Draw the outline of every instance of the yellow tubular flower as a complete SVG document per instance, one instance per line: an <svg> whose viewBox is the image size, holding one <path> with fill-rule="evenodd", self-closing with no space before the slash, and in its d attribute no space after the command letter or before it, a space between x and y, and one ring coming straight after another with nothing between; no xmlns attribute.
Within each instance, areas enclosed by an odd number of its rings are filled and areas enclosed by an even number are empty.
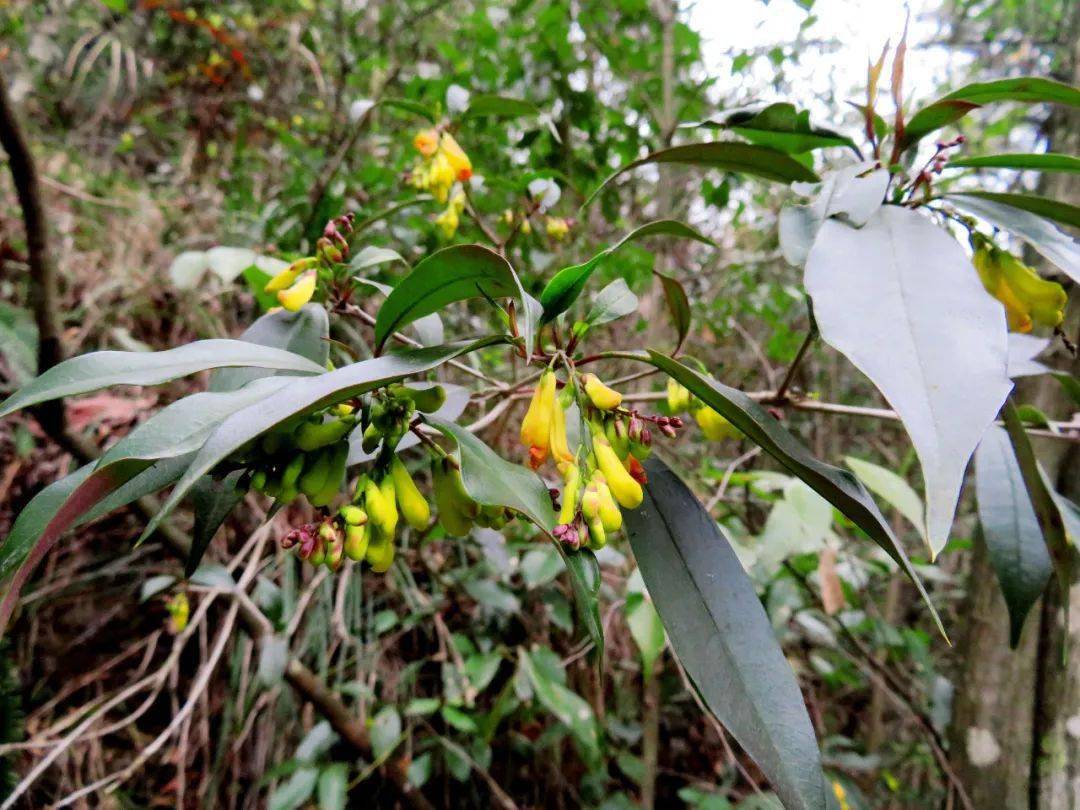
<svg viewBox="0 0 1080 810"><path fill-rule="evenodd" d="M379 529L375 529L375 536L370 539L365 555L365 559L371 566L372 571L376 573L384 573L391 567L395 553L395 549L391 535L387 535Z"/></svg>
<svg viewBox="0 0 1080 810"><path fill-rule="evenodd" d="M556 389L556 375L550 370L545 371L538 383L528 409L521 426L520 435L521 442L529 448L530 466L534 469L538 468L547 457L550 447L551 425L554 414Z"/></svg>
<svg viewBox="0 0 1080 810"><path fill-rule="evenodd" d="M567 437L565 412L559 402L553 402L549 445L551 454L556 465L560 466L574 460L575 456L570 450Z"/></svg>
<svg viewBox="0 0 1080 810"><path fill-rule="evenodd" d="M593 405L601 410L608 411L619 407L622 401L622 394L604 385L595 374L587 373L583 377L585 391Z"/></svg>
<svg viewBox="0 0 1080 810"><path fill-rule="evenodd" d="M315 270L308 270L301 275L292 286L277 293L278 302L287 310L296 312L312 299L316 288L317 275Z"/></svg>
<svg viewBox="0 0 1080 810"><path fill-rule="evenodd" d="M637 508L643 500L643 491L640 484L631 477L609 444L604 439L597 437L593 443L594 451L599 469L604 476L607 485L618 504L625 508Z"/></svg>
<svg viewBox="0 0 1080 810"><path fill-rule="evenodd" d="M293 285L300 273L313 267L316 261L313 257L306 257L295 261L286 268L274 276L264 287L264 291L268 293L281 291Z"/></svg>
<svg viewBox="0 0 1080 810"><path fill-rule="evenodd" d="M412 528L418 531L426 529L430 518L430 507L420 492L406 468L399 458L395 456L391 464L391 475L401 513Z"/></svg>
<svg viewBox="0 0 1080 810"><path fill-rule="evenodd" d="M429 158L436 153L439 143L439 135L436 129L426 129L418 132L414 138L413 145L424 157Z"/></svg>
<svg viewBox="0 0 1080 810"><path fill-rule="evenodd" d="M470 159L451 134L443 133L440 143L439 154L445 156L452 170L455 179L463 182L469 180L473 173L472 165Z"/></svg>
<svg viewBox="0 0 1080 810"><path fill-rule="evenodd" d="M594 476L589 482L581 496L581 513L588 522L598 518L600 510L600 496L596 481Z"/></svg>
<svg viewBox="0 0 1080 810"><path fill-rule="evenodd" d="M738 438L742 436L741 432L736 428L724 417L712 408L705 406L694 411L694 417L706 438L713 441Z"/></svg>
<svg viewBox="0 0 1080 810"><path fill-rule="evenodd" d="M1017 298L1024 302L1035 325L1050 327L1059 326L1064 317L1064 310L1067 300L1067 295L1063 287L1055 282L1043 279L1030 267L1024 264L1012 254L1002 252L999 261L1005 281L1010 286Z"/></svg>
<svg viewBox="0 0 1080 810"><path fill-rule="evenodd" d="M1009 331L1026 333L1031 331L1033 325L1052 327L1059 325L1063 319L1067 296L1060 284L1040 278L1035 271L1007 252L983 243L974 252L973 263L985 289L1005 306Z"/></svg>

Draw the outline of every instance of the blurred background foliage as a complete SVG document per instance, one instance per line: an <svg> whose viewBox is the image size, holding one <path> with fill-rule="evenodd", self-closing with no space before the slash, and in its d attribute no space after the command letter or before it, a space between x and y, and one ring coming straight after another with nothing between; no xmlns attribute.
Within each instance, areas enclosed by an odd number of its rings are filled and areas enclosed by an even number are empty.
<svg viewBox="0 0 1080 810"><path fill-rule="evenodd" d="M724 382L750 390L775 390L810 325L797 273L778 254L774 219L785 192L723 174L670 169L626 175L584 213L578 206L613 168L686 136L680 126L753 101L791 100L828 127L858 133L857 88L801 78L819 50L875 51L883 44L834 40L828 18L844 5L785 0L750 4L763 19L790 5L803 15L796 39L726 51L721 72L695 22L724 10L657 0L464 0L199 2L195 0L12 0L0 3L0 63L41 166L62 282L64 336L68 350L162 348L200 337L234 336L262 310L248 278L178 277L172 260L183 252L225 245L286 258L308 252L327 219L347 210L374 220L364 239L413 261L448 241L432 221L440 207L406 186L417 118L388 98L444 109L451 86L528 100L539 115L472 118L458 132L478 174L470 195L481 217L504 234L503 212L521 210L529 181L550 177L563 191L551 214L572 220L568 238L554 239L538 224L513 242L512 260L535 295L554 269L583 260L637 224L660 217L685 219L719 242L719 250L662 241L626 247L597 274L600 284L622 277L641 300L640 313L611 326L612 346L667 345L674 337L652 269L675 275L691 295L695 325L686 348ZM608 641L601 660L581 641L558 554L511 530L478 530L469 541L413 542L387 577L314 575L287 554L260 569L253 598L277 626L282 646L259 650L236 630L191 722L108 798L90 796L85 806L300 807L394 806L381 766L391 764L439 806L775 807L754 765L700 708L655 616L625 544L603 551L601 605ZM816 496L739 441L708 443L690 431L665 452L736 539L806 696L838 808L934 806L1003 795L991 772L1012 761L1029 775L1014 795L1040 797L1039 770L1067 752L1040 750L1039 707L1030 708L1024 747L990 726L978 690L1009 681L1021 654L1033 680L1044 635L1035 620L1019 653L1008 653L1004 619L983 638L966 639L969 621L1003 607L980 590L991 577L978 554L970 495L940 563L919 568L959 645L945 647L912 591L887 560ZM41 755L17 740L70 729L93 704L161 664L181 565L154 541L132 550L143 518L123 512L95 523L50 557L43 577L28 591L0 679L0 723L8 778L29 772ZM1074 2L947 1L917 10L939 32L932 46L955 56L961 78L1037 74L1076 83L1078 11ZM167 724L214 643L216 607L170 677L146 704L123 705L127 721L62 752L23 803L42 807L129 763ZM873 476L912 555L925 564L924 544L902 510L921 484L907 437L890 422L792 412L780 414L820 457ZM26 312L25 244L7 172L0 180L0 381L6 391L33 373L34 331ZM69 464L26 417L0 425L0 535L32 495ZM369 729L376 760L358 762L281 678L288 649L340 692ZM1076 152L1077 122L1025 108L972 119L962 130L974 144ZM67 404L71 421L101 441L124 432L150 410L190 390L174 382L160 400L136 391L87 397ZM880 406L865 380L824 347L802 364L795 385L830 402ZM255 506L216 538L213 563L186 590L195 606L207 598L216 565L245 560L261 514ZM506 458L520 455L512 410L482 433ZM443 313L450 334L479 332L475 313ZM463 220L456 243L484 238L472 220ZM1068 418L1064 403L1038 400L1051 418ZM403 269L388 263L374 277L392 283ZM642 379L626 387L645 398L656 386ZM475 399L465 420L483 416L483 398Z"/></svg>

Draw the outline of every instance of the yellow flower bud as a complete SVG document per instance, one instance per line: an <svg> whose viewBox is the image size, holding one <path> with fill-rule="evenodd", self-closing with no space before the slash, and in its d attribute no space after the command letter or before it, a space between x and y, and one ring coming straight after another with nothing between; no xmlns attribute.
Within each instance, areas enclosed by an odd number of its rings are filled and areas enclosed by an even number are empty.
<svg viewBox="0 0 1080 810"><path fill-rule="evenodd" d="M426 529L430 519L430 507L420 492L406 468L399 458L395 456L391 464L391 475L401 513L412 528L418 531Z"/></svg>
<svg viewBox="0 0 1080 810"><path fill-rule="evenodd" d="M593 550L602 548L606 545L607 539L605 530L599 516L587 521L590 541L589 545Z"/></svg>
<svg viewBox="0 0 1080 810"><path fill-rule="evenodd" d="M583 377L585 391L593 405L599 409L606 411L615 409L621 405L623 395L603 384L595 374L587 373Z"/></svg>
<svg viewBox="0 0 1080 810"><path fill-rule="evenodd" d="M564 218L560 217L546 217L545 222L545 228L547 235L557 241L560 241L568 235L570 229L568 221Z"/></svg>
<svg viewBox="0 0 1080 810"><path fill-rule="evenodd" d="M316 289L317 275L315 270L307 270L287 289L277 292L277 298L280 304L286 309L293 312L297 311L310 301Z"/></svg>
<svg viewBox="0 0 1080 810"><path fill-rule="evenodd" d="M273 292L278 292L291 286L296 280L300 273L312 267L315 262L314 257L306 257L295 261L274 276L264 287L264 291L268 293Z"/></svg>
<svg viewBox="0 0 1080 810"><path fill-rule="evenodd" d="M364 525L348 525L345 530L344 554L350 559L354 561L360 561L364 559L369 545L369 531L368 527L365 523Z"/></svg>
<svg viewBox="0 0 1080 810"><path fill-rule="evenodd" d="M573 464L566 467L565 480L562 498L562 503L558 517L558 524L568 524L572 522L577 510L581 476L578 464Z"/></svg>
<svg viewBox="0 0 1080 810"><path fill-rule="evenodd" d="M593 477L596 483L599 501L598 516L606 532L617 532L622 526L623 520L621 512L605 480L598 475Z"/></svg>
<svg viewBox="0 0 1080 810"><path fill-rule="evenodd" d="M550 448L551 424L554 416L556 389L556 376L550 369L545 371L538 383L526 414L521 425L520 436L521 442L529 448L530 466L534 469L538 468L547 457Z"/></svg>
<svg viewBox="0 0 1080 810"><path fill-rule="evenodd" d="M690 392L683 386L674 379L669 378L667 382L667 401L668 409L671 414L677 414L682 412L687 409L690 403Z"/></svg>
<svg viewBox="0 0 1080 810"><path fill-rule="evenodd" d="M450 239L455 234L460 222L459 215L451 206L435 217L434 223L440 229L445 239Z"/></svg>
<svg viewBox="0 0 1080 810"><path fill-rule="evenodd" d="M391 567L394 558L395 550L392 536L376 528L373 536L369 536L369 543L365 555L365 559L371 566L373 573L384 573Z"/></svg>
<svg viewBox="0 0 1080 810"><path fill-rule="evenodd" d="M589 481L589 482L581 496L581 511L586 520L590 521L598 518L600 509L600 497L595 477Z"/></svg>
<svg viewBox="0 0 1080 810"><path fill-rule="evenodd" d="M166 609L170 616L169 623L169 631L175 635L181 633L186 627L189 619L190 611L190 604L186 593L180 592L168 600L166 604Z"/></svg>
<svg viewBox="0 0 1080 810"><path fill-rule="evenodd" d="M471 161L452 135L448 133L443 133L440 145L439 153L445 157L452 170L454 179L464 182L471 178L473 171Z"/></svg>
<svg viewBox="0 0 1080 810"><path fill-rule="evenodd" d="M694 411L694 417L706 438L713 441L742 438L742 433L724 417L712 408L706 406Z"/></svg>
<svg viewBox="0 0 1080 810"><path fill-rule="evenodd" d="M625 508L637 508L643 500L643 492L640 484L631 477L611 447L604 438L596 437L593 442L593 446L598 466L605 479L607 485L618 504Z"/></svg>

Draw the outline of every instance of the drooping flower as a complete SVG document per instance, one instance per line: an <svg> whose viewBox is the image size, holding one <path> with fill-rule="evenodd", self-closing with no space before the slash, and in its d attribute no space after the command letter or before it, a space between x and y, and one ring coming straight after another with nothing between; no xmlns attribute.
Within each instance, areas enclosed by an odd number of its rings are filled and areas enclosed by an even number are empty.
<svg viewBox="0 0 1080 810"><path fill-rule="evenodd" d="M1064 288L1055 282L1043 279L1031 268L1009 253L981 240L973 254L973 264L986 290L1004 305L1010 331L1025 333L1030 332L1034 325L1056 327L1062 322L1067 298Z"/></svg>
<svg viewBox="0 0 1080 810"><path fill-rule="evenodd" d="M287 310L294 312L299 310L311 300L316 289L317 281L317 274L315 270L306 270L289 288L278 291L277 296L279 303Z"/></svg>

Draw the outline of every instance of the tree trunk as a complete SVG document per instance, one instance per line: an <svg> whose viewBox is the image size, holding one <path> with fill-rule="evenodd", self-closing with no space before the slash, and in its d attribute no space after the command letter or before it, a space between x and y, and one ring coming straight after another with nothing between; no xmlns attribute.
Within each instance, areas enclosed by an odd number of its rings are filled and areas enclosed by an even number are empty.
<svg viewBox="0 0 1080 810"><path fill-rule="evenodd" d="M1069 639L1065 634L1061 596L1053 585L1029 616L1017 651L1009 650L1005 606L981 543L974 554L969 585L969 623L958 651L961 665L957 680L952 733L952 757L976 807L1028 808L1032 810L1074 810L1080 807L1080 587L1072 588ZM1036 440L1036 452L1060 492L1075 501L1080 495L1080 445L1044 440ZM1053 415L1067 415L1076 409L1054 379L1042 376L1018 386L1018 397ZM1069 154L1080 152L1080 112L1067 108L1055 110L1044 129L1052 150ZM1080 85L1080 9L1074 6L1061 27L1065 48L1061 80ZM1080 186L1074 174L1047 175L1040 193L1052 199L1075 202L1080 198ZM1058 340L1048 365L1080 374L1080 359L1070 358ZM1066 330L1075 342L1080 322L1080 291L1073 287ZM1062 662L1063 644L1068 658Z"/></svg>

